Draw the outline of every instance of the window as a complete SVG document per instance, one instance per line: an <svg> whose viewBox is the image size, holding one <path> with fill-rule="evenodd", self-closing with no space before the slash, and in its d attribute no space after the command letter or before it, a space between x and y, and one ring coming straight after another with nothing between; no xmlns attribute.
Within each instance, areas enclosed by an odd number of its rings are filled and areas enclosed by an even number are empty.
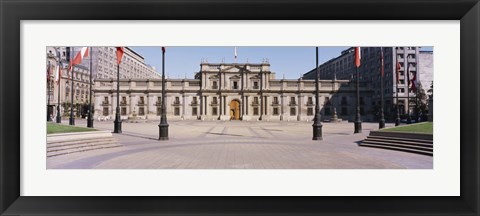
<svg viewBox="0 0 480 216"><path fill-rule="evenodd" d="M104 97L104 99L103 103L105 104L109 104L109 102L107 101L109 101L108 98L109 97Z"/></svg>
<svg viewBox="0 0 480 216"><path fill-rule="evenodd" d="M175 97L174 105L175 104L180 104L179 97Z"/></svg>
<svg viewBox="0 0 480 216"><path fill-rule="evenodd" d="M291 107L290 110L290 114L291 116L295 116L296 114L296 108L295 107Z"/></svg>
<svg viewBox="0 0 480 216"><path fill-rule="evenodd" d="M161 97L157 97L157 105L161 105L162 101L161 102Z"/></svg>
<svg viewBox="0 0 480 216"><path fill-rule="evenodd" d="M259 81L254 81L253 88L254 89L259 89L258 82Z"/></svg>
<svg viewBox="0 0 480 216"><path fill-rule="evenodd" d="M360 114L363 115L364 115L364 108L362 107L360 107Z"/></svg>
<svg viewBox="0 0 480 216"><path fill-rule="evenodd" d="M196 116L197 114L197 107L192 107L192 116Z"/></svg>
<svg viewBox="0 0 480 216"><path fill-rule="evenodd" d="M179 107L175 107L174 111L174 115L177 116L181 115L180 114L180 108Z"/></svg>
<svg viewBox="0 0 480 216"><path fill-rule="evenodd" d="M197 104L197 97L193 97L192 100L192 104Z"/></svg>
<svg viewBox="0 0 480 216"><path fill-rule="evenodd" d="M142 97L144 96L140 97L139 102L139 104L144 104L144 97Z"/></svg>
<svg viewBox="0 0 480 216"><path fill-rule="evenodd" d="M218 88L217 83L217 81L213 81L212 87L213 89L217 89Z"/></svg>
<svg viewBox="0 0 480 216"><path fill-rule="evenodd" d="M296 97L291 97L290 100L290 104L294 105L295 103L296 105L295 98Z"/></svg>
<svg viewBox="0 0 480 216"><path fill-rule="evenodd" d="M127 111L126 107L122 107L121 110L121 115L127 115Z"/></svg>
<svg viewBox="0 0 480 216"><path fill-rule="evenodd" d="M140 116L144 116L145 115L144 108L145 107L140 107L139 110L139 114Z"/></svg>
<svg viewBox="0 0 480 216"><path fill-rule="evenodd" d="M347 98L346 97L342 97L341 102L342 105L347 105L348 103L347 102Z"/></svg>
<svg viewBox="0 0 480 216"><path fill-rule="evenodd" d="M103 110L103 116L108 116L109 114L109 108L108 107L104 107Z"/></svg>
<svg viewBox="0 0 480 216"><path fill-rule="evenodd" d="M273 104L279 104L278 99L278 97L274 97L273 100Z"/></svg>
<svg viewBox="0 0 480 216"><path fill-rule="evenodd" d="M307 114L308 116L312 116L313 114L313 109L314 108L311 107L307 108Z"/></svg>
<svg viewBox="0 0 480 216"><path fill-rule="evenodd" d="M254 113L254 115L259 115L259 111L258 107L254 107L253 111Z"/></svg>
<svg viewBox="0 0 480 216"><path fill-rule="evenodd" d="M341 111L341 115L348 115L348 112L347 107L342 107Z"/></svg>
<svg viewBox="0 0 480 216"><path fill-rule="evenodd" d="M211 98L213 99L212 104L217 104L217 97L216 97Z"/></svg>
<svg viewBox="0 0 480 216"><path fill-rule="evenodd" d="M212 115L218 115L217 111L217 107L213 107L212 110Z"/></svg>
<svg viewBox="0 0 480 216"><path fill-rule="evenodd" d="M238 89L238 83L239 82L235 81L233 83L233 89Z"/></svg>
<svg viewBox="0 0 480 216"><path fill-rule="evenodd" d="M258 104L259 103L258 98L259 97L254 97L254 101L253 102L254 104Z"/></svg>
<svg viewBox="0 0 480 216"><path fill-rule="evenodd" d="M126 97L122 97L121 104L125 105L127 102L126 101Z"/></svg>
<svg viewBox="0 0 480 216"><path fill-rule="evenodd" d="M157 107L157 116L160 116L161 114L161 107Z"/></svg>
<svg viewBox="0 0 480 216"><path fill-rule="evenodd" d="M359 97L359 101L360 105L364 105L364 102L363 97Z"/></svg>
<svg viewBox="0 0 480 216"><path fill-rule="evenodd" d="M273 115L277 116L278 114L279 116L279 108L275 107L274 109L273 107Z"/></svg>

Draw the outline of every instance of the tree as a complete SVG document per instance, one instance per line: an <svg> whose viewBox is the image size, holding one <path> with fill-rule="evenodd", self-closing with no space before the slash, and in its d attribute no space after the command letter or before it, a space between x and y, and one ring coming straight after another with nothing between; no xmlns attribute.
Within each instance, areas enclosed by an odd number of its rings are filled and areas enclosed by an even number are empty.
<svg viewBox="0 0 480 216"><path fill-rule="evenodd" d="M416 98L415 102L416 108L416 112L417 116L422 118L423 119L428 110L428 99L429 95L427 95L420 82L419 81L416 94L415 98ZM432 95L433 93L433 88L431 88L428 92L432 91Z"/></svg>

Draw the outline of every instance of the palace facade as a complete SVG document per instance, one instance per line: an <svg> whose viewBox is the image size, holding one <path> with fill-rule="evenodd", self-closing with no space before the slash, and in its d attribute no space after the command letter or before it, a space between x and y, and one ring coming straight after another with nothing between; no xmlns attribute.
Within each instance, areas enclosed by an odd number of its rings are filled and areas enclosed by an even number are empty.
<svg viewBox="0 0 480 216"><path fill-rule="evenodd" d="M266 62L254 64L250 63L215 64L203 62L200 66L200 71L196 73L194 79L167 79L165 104L168 119L182 120L187 119L209 120L280 121L312 121L315 113L315 80L300 79L276 79L274 72L270 70L270 64ZM119 85L120 89L120 111L122 119L133 118L151 120L159 120L161 115L162 79L120 79ZM356 103L356 87L355 82L348 80L324 79L319 81L319 98L322 120L330 122L335 112L340 120L353 121L355 117ZM94 115L96 119L106 117L114 119L116 107L116 94L117 84L116 79L97 79L94 88ZM372 98L373 90L367 82L360 82L360 111L363 121L373 121Z"/></svg>

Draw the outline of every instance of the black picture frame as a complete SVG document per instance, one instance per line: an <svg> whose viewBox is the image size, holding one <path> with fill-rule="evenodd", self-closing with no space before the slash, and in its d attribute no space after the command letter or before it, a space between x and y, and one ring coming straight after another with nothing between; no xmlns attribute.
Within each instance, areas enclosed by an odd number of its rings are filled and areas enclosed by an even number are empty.
<svg viewBox="0 0 480 216"><path fill-rule="evenodd" d="M281 214L286 215L437 215L479 215L480 209L479 170L479 94L479 32L480 6L477 0L392 0L388 1L374 0L258 0L180 0L176 1L166 0L103 0L99 1L65 0L0 0L1 31L0 50L0 210L1 215L178 215L208 215L212 214L259 215ZM20 128L20 20L158 20L301 20L460 20L461 34L461 96L460 110L450 114L460 116L461 126L461 196L451 197L30 197L20 196L20 143L21 139Z"/></svg>

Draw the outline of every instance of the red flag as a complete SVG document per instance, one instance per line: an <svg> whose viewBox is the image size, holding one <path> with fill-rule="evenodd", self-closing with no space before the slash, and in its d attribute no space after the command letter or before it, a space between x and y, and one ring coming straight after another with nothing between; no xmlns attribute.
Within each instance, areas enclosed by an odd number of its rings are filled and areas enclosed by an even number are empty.
<svg viewBox="0 0 480 216"><path fill-rule="evenodd" d="M416 90L416 72L415 72L412 79L411 80L411 90L415 92Z"/></svg>
<svg viewBox="0 0 480 216"><path fill-rule="evenodd" d="M165 47L162 47L162 52L165 53L166 49L165 51Z"/></svg>
<svg viewBox="0 0 480 216"><path fill-rule="evenodd" d="M355 52L355 61L354 63L357 68L360 66L361 54L361 52L360 47L356 47L354 48Z"/></svg>
<svg viewBox="0 0 480 216"><path fill-rule="evenodd" d="M56 75L55 79L56 79L55 81L57 82L57 86L60 82L61 76L61 71L62 65L61 67L60 62L58 66L57 64L56 71Z"/></svg>
<svg viewBox="0 0 480 216"><path fill-rule="evenodd" d="M399 83L399 79L401 66L399 62L398 61L399 56L397 56L396 61L396 80L397 84Z"/></svg>
<svg viewBox="0 0 480 216"><path fill-rule="evenodd" d="M83 58L88 57L88 47L83 47L79 53L77 53L77 54L74 60L73 59L73 64L76 65L80 64Z"/></svg>
<svg viewBox="0 0 480 216"><path fill-rule="evenodd" d="M381 67L380 71L381 73L381 77L385 76L384 75L384 59L383 48L381 48L381 54L380 59L381 57L380 61L381 59Z"/></svg>
<svg viewBox="0 0 480 216"><path fill-rule="evenodd" d="M124 47L116 47L116 48L117 64L119 65L121 63L122 57L124 53Z"/></svg>

